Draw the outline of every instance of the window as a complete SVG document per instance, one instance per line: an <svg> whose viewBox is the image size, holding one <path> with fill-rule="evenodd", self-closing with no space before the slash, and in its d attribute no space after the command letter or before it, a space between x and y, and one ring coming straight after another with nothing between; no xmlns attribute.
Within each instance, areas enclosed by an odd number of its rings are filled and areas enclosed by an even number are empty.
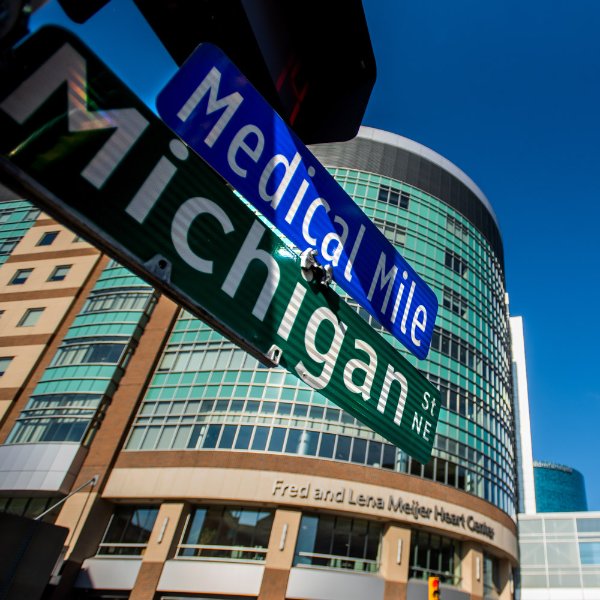
<svg viewBox="0 0 600 600"><path fill-rule="evenodd" d="M466 317L467 307L467 301L462 295L448 287L444 285L443 290L443 306L452 312L462 317Z"/></svg>
<svg viewBox="0 0 600 600"><path fill-rule="evenodd" d="M79 340L75 343L65 343L58 349L52 362L52 366L58 366L78 364L96 363L111 364L118 364L121 357L126 346L126 342L116 343L112 343L105 337L106 342L101 343L95 342L81 343Z"/></svg>
<svg viewBox="0 0 600 600"><path fill-rule="evenodd" d="M582 565L600 565L600 542L589 542L579 542L579 546L580 560Z"/></svg>
<svg viewBox="0 0 600 600"><path fill-rule="evenodd" d="M432 336L431 349L439 352L457 361L473 370L479 374L491 379L494 371L490 364L474 346L463 340L458 336L446 330L436 326Z"/></svg>
<svg viewBox="0 0 600 600"><path fill-rule="evenodd" d="M296 548L294 565L309 565L339 569L345 569L363 572L376 572L378 568L378 555L382 532L382 527L380 523L338 516L320 515L303 515Z"/></svg>
<svg viewBox="0 0 600 600"><path fill-rule="evenodd" d="M13 250L19 241L20 241L21 237L11 237L0 240L0 255L9 255Z"/></svg>
<svg viewBox="0 0 600 600"><path fill-rule="evenodd" d="M0 357L0 376L3 376L8 368L10 364L13 359L13 357Z"/></svg>
<svg viewBox="0 0 600 600"><path fill-rule="evenodd" d="M448 410L466 417L477 421L479 416L481 416L481 412L476 403L475 398L469 395L466 390L457 385L442 378L432 377L431 380L440 390L442 403Z"/></svg>
<svg viewBox="0 0 600 600"><path fill-rule="evenodd" d="M158 513L158 508L154 507L126 506L117 506L98 549L98 555L121 556L139 556L143 555Z"/></svg>
<svg viewBox="0 0 600 600"><path fill-rule="evenodd" d="M454 252L450 250L445 250L445 266L461 276L463 276L467 273L468 269L468 265L459 255Z"/></svg>
<svg viewBox="0 0 600 600"><path fill-rule="evenodd" d="M62 265L56 267L48 279L48 281L63 281L66 277L72 265Z"/></svg>
<svg viewBox="0 0 600 600"><path fill-rule="evenodd" d="M9 497L0 498L0 513L12 514L26 517L33 519L37 517L49 509L59 501L60 497L25 497L13 496ZM52 523L55 519L60 507L58 505L40 520Z"/></svg>
<svg viewBox="0 0 600 600"><path fill-rule="evenodd" d="M144 310L152 294L148 293L136 292L116 293L112 293L106 293L96 294L90 297L84 307L82 312L87 313L103 311L132 310Z"/></svg>
<svg viewBox="0 0 600 600"><path fill-rule="evenodd" d="M273 511L267 510L257 510L235 507L212 506L196 508L189 517L178 551L178 557L215 558L230 560L243 560L264 561L268 545L274 517Z"/></svg>
<svg viewBox="0 0 600 600"><path fill-rule="evenodd" d="M48 246L52 244L60 232L56 231L50 231L48 232L44 232L36 245L39 246Z"/></svg>
<svg viewBox="0 0 600 600"><path fill-rule="evenodd" d="M392 188L390 186L380 185L378 192L378 200L408 210L410 198L409 194L400 190Z"/></svg>
<svg viewBox="0 0 600 600"><path fill-rule="evenodd" d="M38 322L41 315L44 311L44 308L31 308L27 309L17 326L20 327L31 327L35 326Z"/></svg>
<svg viewBox="0 0 600 600"><path fill-rule="evenodd" d="M600 519L596 518L579 518L581 519L576 519L577 531L584 534L594 534L600 537Z"/></svg>
<svg viewBox="0 0 600 600"><path fill-rule="evenodd" d="M453 217L449 215L447 217L447 231L454 234L457 237L467 242L469 235L468 228L463 224Z"/></svg>
<svg viewBox="0 0 600 600"><path fill-rule="evenodd" d="M524 567L545 567L546 563L546 559L544 543L541 541L520 541L519 545L521 564Z"/></svg>
<svg viewBox="0 0 600 600"><path fill-rule="evenodd" d="M29 277L33 270L34 269L18 269L11 280L10 279L9 285L21 285L25 283Z"/></svg>
<svg viewBox="0 0 600 600"><path fill-rule="evenodd" d="M484 554L483 567L484 594L494 593L498 593L500 589L500 579L499 562L497 558Z"/></svg>
<svg viewBox="0 0 600 600"><path fill-rule="evenodd" d="M31 397L26 406L21 412L8 438L12 444L46 442L83 442L87 433L94 430L99 424L102 414L101 406L102 398L101 394L88 394L66 393L64 394L48 394Z"/></svg>
<svg viewBox="0 0 600 600"><path fill-rule="evenodd" d="M460 558L459 560L460 543L450 538L422 531L412 531L411 540L410 578L426 579L430 576L438 576L441 582L456 585L460 579L459 574Z"/></svg>
<svg viewBox="0 0 600 600"><path fill-rule="evenodd" d="M406 228L390 222L374 217L372 221L392 244L402 246L405 244L406 234Z"/></svg>

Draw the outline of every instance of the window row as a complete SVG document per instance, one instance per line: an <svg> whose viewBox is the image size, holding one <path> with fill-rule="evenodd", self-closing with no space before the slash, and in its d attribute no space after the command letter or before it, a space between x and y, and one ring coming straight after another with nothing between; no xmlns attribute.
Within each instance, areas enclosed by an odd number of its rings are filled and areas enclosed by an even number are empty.
<svg viewBox="0 0 600 600"><path fill-rule="evenodd" d="M183 449L206 450L248 450L256 452L271 452L323 458L392 470L406 473L455 487L486 499L510 514L514 513L514 493L505 492L503 486L513 490L512 480L506 481L490 470L485 478L467 467L467 453L458 451L467 449L465 445L455 443L455 455L449 459L434 457L424 466L390 444L373 440L367 440L346 435L292 428L251 425L214 424L189 424L154 426L134 425L126 446L128 450L164 450Z"/></svg>
<svg viewBox="0 0 600 600"><path fill-rule="evenodd" d="M456 585L460 582L460 543L456 540L435 534L422 531L411 531L411 556L409 576L410 578L427 580L429 576L438 576L441 583Z"/></svg>
<svg viewBox="0 0 600 600"><path fill-rule="evenodd" d="M178 547L177 556L184 557L253 560L264 561L274 518L274 510L254 510L237 507L213 506L195 508L188 518L181 541Z"/></svg>
<svg viewBox="0 0 600 600"><path fill-rule="evenodd" d="M70 393L62 394L41 394L32 396L22 411L9 435L7 442L16 444L26 443L69 442L86 442L88 437L101 421L103 412L106 408L108 399L100 394Z"/></svg>
<svg viewBox="0 0 600 600"><path fill-rule="evenodd" d="M398 246L404 246L406 239L406 228L390 221L388 221L375 217L374 216L371 220L392 244Z"/></svg>
<svg viewBox="0 0 600 600"><path fill-rule="evenodd" d="M38 322L45 309L46 308L42 307L37 308L27 308L18 322L16 327L31 327L36 326ZM0 318L5 312L4 310L0 310Z"/></svg>
<svg viewBox="0 0 600 600"><path fill-rule="evenodd" d="M278 452L308 456L314 456L342 461L347 461L390 469L395 469L396 448L390 444L324 432L257 425L197 424L191 425L152 427L135 426L127 444L128 450L173 449L227 449Z"/></svg>
<svg viewBox="0 0 600 600"><path fill-rule="evenodd" d="M44 231L38 240L35 245L38 246L51 246L54 242L60 233L60 231ZM5 223L10 214L5 212L0 211L0 224ZM81 242L82 238L77 235L73 237L73 243ZM21 237L15 238L15 246L21 239ZM38 210L35 211L30 214L36 214L36 219L39 212ZM9 240L6 238L1 242L6 242ZM69 232L65 230L64 233L67 233L69 236Z"/></svg>
<svg viewBox="0 0 600 600"><path fill-rule="evenodd" d="M9 281L9 285L22 285L26 283L34 269L32 268L27 268L23 269L18 269ZM47 280L49 282L63 281L66 277L72 265L59 265L53 270Z"/></svg>
<svg viewBox="0 0 600 600"><path fill-rule="evenodd" d="M445 254L445 266L462 277L465 276L468 271L468 265L466 261L456 253L453 251L446 249Z"/></svg>
<svg viewBox="0 0 600 600"><path fill-rule="evenodd" d="M206 371L232 369L252 369L258 367L258 361L241 350L234 350L228 351L207 349L205 345L186 344L177 348L167 348L158 367L158 371L168 371L193 372L202 370Z"/></svg>
<svg viewBox="0 0 600 600"><path fill-rule="evenodd" d="M548 537L569 537L573 539L577 536L582 537L594 536L600 539L600 518L594 517L577 518L568 517L564 518L548 518L522 519L519 521L520 535L523 538L527 536L537 536L542 538L544 534Z"/></svg>
<svg viewBox="0 0 600 600"><path fill-rule="evenodd" d="M109 292L96 292L91 294L81 312L82 314L96 312L143 310L146 308L151 297L151 292L135 292L131 291L127 292L122 291L116 292L107 291Z"/></svg>
<svg viewBox="0 0 600 600"><path fill-rule="evenodd" d="M35 519L41 517L41 520L47 522L54 522L60 510L61 505L55 506L62 498L56 496L46 497L26 497L13 496L9 497L0 497L0 513L4 513Z"/></svg>
<svg viewBox="0 0 600 600"><path fill-rule="evenodd" d="M65 341L57 351L51 363L52 367L83 364L118 364L128 343L124 341L119 342L110 340L109 336L99 338L83 342L82 339Z"/></svg>
<svg viewBox="0 0 600 600"><path fill-rule="evenodd" d="M288 417L318 421L327 421L327 423L339 423L351 425L357 425L356 419L346 412L338 408L291 402L275 402L267 400L215 399L198 400L198 399L153 402L150 398L153 394L151 389L143 403L138 417L170 417L180 415L211 415L218 414L243 415L248 416L253 415L283 417ZM264 398L266 388L259 388ZM149 423L158 422L158 419L150 419ZM246 389L239 392L247 395ZM158 388L159 393L163 388Z"/></svg>
<svg viewBox="0 0 600 600"><path fill-rule="evenodd" d="M455 314L464 318L467 314L468 303L465 297L447 286L443 285L443 300L442 302L443 306Z"/></svg>
<svg viewBox="0 0 600 600"><path fill-rule="evenodd" d="M247 562L265 562L275 518L275 509L263 507L200 505L192 507L186 518L181 535L177 541L176 558L201 560ZM382 545L385 523L344 516L306 512L302 514L294 550L293 567L314 567L363 573L377 573L380 567ZM411 530L409 573L410 579L425 580L430 576L438 576L442 583L452 586L460 586L463 548L459 540L421 530ZM153 528L157 526L158 506L120 505L115 508L97 551L99 557L124 556L136 557L144 554ZM500 590L499 560L485 553L482 567L485 590L495 596Z"/></svg>
<svg viewBox="0 0 600 600"><path fill-rule="evenodd" d="M385 202L394 206L398 206L403 209L409 209L410 196L407 192L384 185L380 185L379 188L377 197L378 201Z"/></svg>
<svg viewBox="0 0 600 600"><path fill-rule="evenodd" d="M475 347L451 332L436 326L432 336L431 349L459 362L479 375L502 394L504 390L508 390L510 386L507 373L503 373L499 370L478 350Z"/></svg>
<svg viewBox="0 0 600 600"><path fill-rule="evenodd" d="M485 404L477 397L468 393L461 387L443 378L429 375L430 381L440 390L442 406L451 412L461 416L480 426L503 442L508 444L509 440L503 436L511 435L513 427L511 415L495 409L491 403Z"/></svg>
<svg viewBox="0 0 600 600"><path fill-rule="evenodd" d="M36 208L13 207L0 209L0 225L10 221L12 215L16 215L14 221L20 223L26 221L35 221L40 214L40 210Z"/></svg>
<svg viewBox="0 0 600 600"><path fill-rule="evenodd" d="M454 234L455 236L463 241L467 241L470 239L469 228L454 217L450 215L446 215L446 227L448 232Z"/></svg>
<svg viewBox="0 0 600 600"><path fill-rule="evenodd" d="M0 239L0 256L5 256L10 255L18 243L22 238L21 236L15 236L11 237Z"/></svg>
<svg viewBox="0 0 600 600"><path fill-rule="evenodd" d="M473 195L468 189L462 188L458 195L447 190L449 202L440 201L444 196L440 189L439 193L424 192L422 188L414 182L412 186L411 199L417 199L416 207L412 211L415 215L419 215L453 232L452 223L447 222L448 212L459 213L462 219L469 222L471 239L475 239L488 255L495 252L502 256L502 246L497 227L492 216ZM360 205L370 201L373 190L376 195L381 186L390 188L397 182L392 182L388 179L372 174L367 175L356 171L348 171L344 169L332 169L332 173ZM464 230L456 235L463 234L467 226L454 217L454 221ZM382 201L385 201L385 194L382 192ZM399 180L396 185L400 184Z"/></svg>

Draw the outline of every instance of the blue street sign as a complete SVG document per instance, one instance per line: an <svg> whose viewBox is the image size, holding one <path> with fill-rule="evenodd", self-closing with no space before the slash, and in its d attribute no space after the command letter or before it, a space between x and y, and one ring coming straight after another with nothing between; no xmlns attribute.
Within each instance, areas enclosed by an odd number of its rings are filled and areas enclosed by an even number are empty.
<svg viewBox="0 0 600 600"><path fill-rule="evenodd" d="M157 97L157 107L161 118L194 150L301 250L314 249L319 263L331 265L336 283L369 312L418 358L426 358L429 349L438 306L435 294L327 171L259 94L231 61L216 47L210 44L201 44Z"/></svg>

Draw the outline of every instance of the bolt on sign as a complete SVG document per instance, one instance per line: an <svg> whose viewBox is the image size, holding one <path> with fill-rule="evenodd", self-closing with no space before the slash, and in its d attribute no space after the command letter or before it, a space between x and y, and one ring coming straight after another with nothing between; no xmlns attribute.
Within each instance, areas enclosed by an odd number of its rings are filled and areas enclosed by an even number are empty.
<svg viewBox="0 0 600 600"><path fill-rule="evenodd" d="M429 460L440 409L440 392L332 290L307 274L298 256L267 228L206 164L193 153L72 34L50 26L37 32L17 49L9 75L3 78L0 100L0 174L4 182L37 201L43 209L55 216L266 364L282 366L423 464Z"/></svg>

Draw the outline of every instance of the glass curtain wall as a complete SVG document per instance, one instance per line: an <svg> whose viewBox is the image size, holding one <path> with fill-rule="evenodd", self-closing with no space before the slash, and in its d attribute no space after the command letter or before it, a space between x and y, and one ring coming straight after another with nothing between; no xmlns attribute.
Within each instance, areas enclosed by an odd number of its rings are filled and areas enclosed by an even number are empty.
<svg viewBox="0 0 600 600"><path fill-rule="evenodd" d="M404 472L462 489L490 501L513 516L515 509L515 481L514 434L509 375L509 339L503 277L498 261L485 237L458 212L423 191L379 175L338 168L332 173L374 222L387 225L381 229L433 287L441 303L431 351L426 362L409 357L396 341L356 304L349 302L442 391L443 403L432 460L426 465L415 462L296 378L280 369L266 369L210 328L182 311L132 428L127 448L133 450L188 449L246 450L289 453L345 461Z"/></svg>
<svg viewBox="0 0 600 600"><path fill-rule="evenodd" d="M155 303L155 296L152 288L112 260L98 280L86 303L78 314L24 409L20 414L7 440L9 444L57 442L89 443L115 390Z"/></svg>
<svg viewBox="0 0 600 600"><path fill-rule="evenodd" d="M13 200L3 199L0 202L0 265L4 264L16 246L27 232L32 226L40 213L39 209L35 208L31 203L25 200L17 199ZM0 184L0 198L13 195L9 191Z"/></svg>
<svg viewBox="0 0 600 600"><path fill-rule="evenodd" d="M520 571L521 587L525 591L531 588L581 588L592 593L592 588L600 589L600 512L586 513L573 513L524 516L519 516L519 527Z"/></svg>

